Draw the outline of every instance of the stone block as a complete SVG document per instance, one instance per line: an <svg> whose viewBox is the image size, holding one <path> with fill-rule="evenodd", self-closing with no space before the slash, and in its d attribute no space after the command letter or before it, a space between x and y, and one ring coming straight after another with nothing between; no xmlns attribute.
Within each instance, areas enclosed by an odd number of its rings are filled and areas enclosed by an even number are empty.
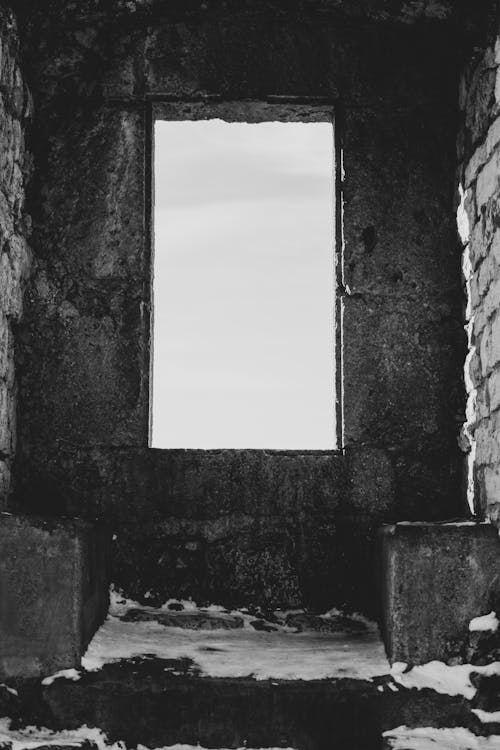
<svg viewBox="0 0 500 750"><path fill-rule="evenodd" d="M108 534L105 528L79 519L44 519L1 513L0 518L0 680L18 677L36 677L50 674L62 669L77 667L92 636L105 618L109 602L109 550Z"/></svg>
<svg viewBox="0 0 500 750"><path fill-rule="evenodd" d="M487 523L477 524L472 522L435 524L423 522L384 526L380 533L380 549L382 609L382 629L388 656L391 662L405 662L412 665L438 660L444 661L457 652L457 645L467 641L469 623L472 618L488 613L500 592L500 541L496 528Z"/></svg>
<svg viewBox="0 0 500 750"><path fill-rule="evenodd" d="M482 419L475 431L475 439L477 447L475 460L477 465L480 466L491 464L500 463L500 413L496 411Z"/></svg>
<svg viewBox="0 0 500 750"><path fill-rule="evenodd" d="M489 160L478 175L476 193L478 209L480 209L494 196L497 191L499 186L500 164L500 152L493 153Z"/></svg>

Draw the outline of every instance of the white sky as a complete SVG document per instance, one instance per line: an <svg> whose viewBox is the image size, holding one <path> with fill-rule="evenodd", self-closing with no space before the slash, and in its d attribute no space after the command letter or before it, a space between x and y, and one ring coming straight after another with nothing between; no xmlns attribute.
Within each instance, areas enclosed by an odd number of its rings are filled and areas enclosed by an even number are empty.
<svg viewBox="0 0 500 750"><path fill-rule="evenodd" d="M231 123L212 121L155 122L155 219L153 405L152 446L159 448L228 448L329 449L334 448L333 275L333 135L330 123Z"/></svg>

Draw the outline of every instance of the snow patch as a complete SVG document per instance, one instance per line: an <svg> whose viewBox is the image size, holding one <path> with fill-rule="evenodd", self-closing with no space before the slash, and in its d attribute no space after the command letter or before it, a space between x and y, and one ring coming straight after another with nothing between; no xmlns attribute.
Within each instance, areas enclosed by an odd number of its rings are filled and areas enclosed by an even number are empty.
<svg viewBox="0 0 500 750"><path fill-rule="evenodd" d="M388 740L389 746L392 750L500 750L500 736L478 737L465 728L437 729L432 727L411 729L403 726L386 732L382 735Z"/></svg>
<svg viewBox="0 0 500 750"><path fill-rule="evenodd" d="M431 521L398 521L393 525L398 527L402 526L407 527L460 527L479 526L486 525L491 526L491 521L463 520L461 521L433 522Z"/></svg>
<svg viewBox="0 0 500 750"><path fill-rule="evenodd" d="M461 695L470 700L476 695L476 688L470 683L470 674L474 672L489 676L494 675L500 675L500 661L484 666L474 666L469 664L449 666L439 661L432 661L424 665L414 667L408 671L405 663L397 662L392 665L391 674L394 680L406 688L414 688L418 689L429 688L443 694L454 695Z"/></svg>
<svg viewBox="0 0 500 750"><path fill-rule="evenodd" d="M124 742L108 743L106 734L97 728L90 728L85 725L73 730L54 731L44 728L39 728L31 726L20 730L10 730L10 719L2 718L0 722L0 747L4 744L14 750L27 750L41 746L69 746L89 741L95 743L99 750L126 750ZM204 750L200 745L194 746L182 744L176 744L171 746L165 746L154 750ZM136 750L151 750L146 746L138 744ZM277 748L269 748L269 750L278 750ZM246 747L239 750L249 750ZM280 750L293 750L282 748Z"/></svg>
<svg viewBox="0 0 500 750"><path fill-rule="evenodd" d="M73 668L69 669L61 670L43 679L41 684L45 686L51 685L55 680L60 678L69 680L73 681L77 681L81 679L81 672Z"/></svg>
<svg viewBox="0 0 500 750"><path fill-rule="evenodd" d="M469 632L485 631L496 632L498 628L499 622L495 612L493 611L489 613L489 614L474 618L470 621L469 626Z"/></svg>
<svg viewBox="0 0 500 750"><path fill-rule="evenodd" d="M180 744L176 744L171 746L164 746L161 748L157 748L154 750L206 750L204 746L198 745L195 746L191 745ZM152 750L140 744L137 745L137 750ZM290 748L266 748L266 750L293 750ZM236 750L250 750L245 746Z"/></svg>
<svg viewBox="0 0 500 750"><path fill-rule="evenodd" d="M252 677L256 679L305 680L346 677L367 680L390 673L390 668L380 636L375 629L353 635L344 633L302 633L279 631L270 633L249 628L230 630L195 631L163 626L154 621L140 622L126 622L111 614L96 634L82 660L83 668L90 671L98 670L108 663L147 655L169 660L190 659L203 675L215 677Z"/></svg>
<svg viewBox="0 0 500 750"><path fill-rule="evenodd" d="M0 683L0 688L4 688L7 692L17 697L18 695L18 691L4 683Z"/></svg>
<svg viewBox="0 0 500 750"><path fill-rule="evenodd" d="M481 709L471 709L474 714L478 717L481 722L486 723L491 723L496 722L500 723L500 711L490 712L485 711Z"/></svg>
<svg viewBox="0 0 500 750"><path fill-rule="evenodd" d="M87 741L94 742L100 750L126 750L123 743L108 744L106 736L100 729L83 726L77 729L54 732L48 729L31 726L18 730L12 730L10 726L11 720L7 718L0 718L0 746L4 745L11 746L12 750L27 750L41 746L60 746L73 745Z"/></svg>

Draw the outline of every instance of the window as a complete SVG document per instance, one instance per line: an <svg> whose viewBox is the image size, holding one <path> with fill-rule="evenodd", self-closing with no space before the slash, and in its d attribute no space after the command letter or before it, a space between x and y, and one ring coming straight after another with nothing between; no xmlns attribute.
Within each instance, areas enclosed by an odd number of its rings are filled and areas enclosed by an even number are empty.
<svg viewBox="0 0 500 750"><path fill-rule="evenodd" d="M152 383L152 448L332 449L334 445L334 238L333 131L331 122L229 122L216 120L156 121L154 153L154 306Z"/></svg>

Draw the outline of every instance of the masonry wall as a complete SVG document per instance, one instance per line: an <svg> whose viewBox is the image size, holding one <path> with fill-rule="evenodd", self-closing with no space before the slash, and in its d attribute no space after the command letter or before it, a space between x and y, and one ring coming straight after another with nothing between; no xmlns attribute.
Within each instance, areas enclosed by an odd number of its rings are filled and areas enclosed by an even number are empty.
<svg viewBox="0 0 500 750"><path fill-rule="evenodd" d="M465 355L459 249L453 212L458 76L461 46L442 13L384 21L385 15L350 22L351 2L345 15L320 3L246 3L244 9L225 4L115 3L53 4L47 13L26 12L26 55L35 92L37 118L33 142L36 170L32 192L37 266L26 297L27 313L19 333L22 451L17 462L18 487L13 507L38 513L67 513L107 519L115 531L114 581L133 597L156 603L177 595L232 604L345 606L372 612L376 602L373 553L376 530L382 521L447 518L467 513L462 485L462 454L456 441L464 416L462 368ZM147 448L150 296L148 174L147 148L152 100L193 101L266 101L269 95L335 100L344 154L344 252L336 289L343 309L343 394L345 444L330 452L200 451L160 451Z"/></svg>
<svg viewBox="0 0 500 750"><path fill-rule="evenodd" d="M467 421L464 430L464 441L470 450L469 491L470 499L474 500L477 512L498 524L500 520L500 116L500 39L492 39L489 45L472 59L463 74L460 90L460 103L463 120L458 145L460 163L458 172L460 203L457 213L458 226L464 246L463 271L467 294L466 318L468 323L469 351L466 363L465 376L468 394Z"/></svg>
<svg viewBox="0 0 500 750"><path fill-rule="evenodd" d="M18 32L15 18L8 8L0 4L0 509L5 508L12 489L11 470L16 447L16 384L14 358L14 327L21 320L23 287L30 265L30 254L27 242L29 231L29 218L25 212L25 188L30 169L30 160L26 150L25 139L26 127L31 114L31 104L21 70Z"/></svg>

